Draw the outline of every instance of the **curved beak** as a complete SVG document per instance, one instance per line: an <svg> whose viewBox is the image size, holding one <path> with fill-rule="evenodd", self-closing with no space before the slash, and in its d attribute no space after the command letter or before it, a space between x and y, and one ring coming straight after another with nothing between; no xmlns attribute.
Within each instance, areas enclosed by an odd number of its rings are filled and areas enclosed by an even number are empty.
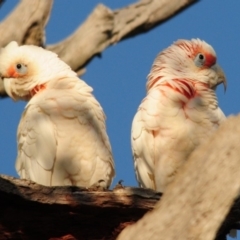
<svg viewBox="0 0 240 240"><path fill-rule="evenodd" d="M226 93L227 84L227 80L223 71L221 67L217 64L216 63L213 67L212 65L212 69L216 72L218 76L218 80L217 85L221 84L222 82L224 86L224 90Z"/></svg>
<svg viewBox="0 0 240 240"><path fill-rule="evenodd" d="M10 83L11 79L7 79L7 80L3 78L2 77L4 88L8 96L11 97L15 102L16 100L16 99L13 94L11 90Z"/></svg>

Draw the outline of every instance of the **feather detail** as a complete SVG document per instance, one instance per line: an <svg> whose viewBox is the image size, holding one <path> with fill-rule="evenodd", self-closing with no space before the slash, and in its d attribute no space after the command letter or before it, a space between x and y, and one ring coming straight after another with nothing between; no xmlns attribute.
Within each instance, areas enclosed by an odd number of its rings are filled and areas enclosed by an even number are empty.
<svg viewBox="0 0 240 240"><path fill-rule="evenodd" d="M156 58L149 73L146 86L147 90L147 95L142 101L133 120L131 136L131 140L135 171L138 182L141 187L150 188L164 193L167 186L174 178L192 151L209 137L225 119L225 116L219 107L215 91L217 85L226 81L223 71L216 65L216 54L212 47L205 42L198 39L192 39L191 41L185 40L179 40L159 54Z"/></svg>
<svg viewBox="0 0 240 240"><path fill-rule="evenodd" d="M42 85L37 85L32 89L30 91L30 97L32 97L40 91L44 90L45 88L46 90L46 84L40 84Z"/></svg>
<svg viewBox="0 0 240 240"><path fill-rule="evenodd" d="M115 174L113 157L110 143L106 130L105 115L101 106L92 93L93 89L80 79L76 75L67 64L60 60L56 54L39 47L27 45L19 46L16 42L12 42L0 51L0 74L3 79L5 88L10 97L16 100L29 100L26 106L18 128L18 154L16 162L16 169L21 178L25 178L47 186L55 186L72 185L85 187L89 187L102 181L101 186L109 187Z"/></svg>

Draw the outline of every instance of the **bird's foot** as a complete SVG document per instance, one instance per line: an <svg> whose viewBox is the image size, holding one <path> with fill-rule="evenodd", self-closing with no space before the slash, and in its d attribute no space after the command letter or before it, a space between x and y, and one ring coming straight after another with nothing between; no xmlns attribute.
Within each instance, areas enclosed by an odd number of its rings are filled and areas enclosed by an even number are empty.
<svg viewBox="0 0 240 240"><path fill-rule="evenodd" d="M124 189L125 188L122 183L123 183L123 180L119 180L115 187L114 186L113 190Z"/></svg>

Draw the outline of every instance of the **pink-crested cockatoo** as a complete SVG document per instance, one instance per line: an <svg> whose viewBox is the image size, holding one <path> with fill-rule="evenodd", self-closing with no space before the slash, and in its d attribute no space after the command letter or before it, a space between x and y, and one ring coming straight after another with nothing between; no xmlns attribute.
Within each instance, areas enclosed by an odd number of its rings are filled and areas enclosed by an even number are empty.
<svg viewBox="0 0 240 240"><path fill-rule="evenodd" d="M92 88L77 77L76 73L71 70L69 66L59 59L57 55L40 47L27 45L20 46L13 41L0 51L0 74L3 80L5 89L8 95L15 100L27 100L28 102L22 115L18 128L17 138L18 142L18 153L16 161L16 169L21 178L29 179L43 185L51 186L62 185L74 185L78 186L89 187L98 185L104 188L109 187L115 174L113 158L109 141L106 131L105 120L105 116L102 108L99 103L92 94Z"/></svg>
<svg viewBox="0 0 240 240"><path fill-rule="evenodd" d="M157 56L148 75L147 87L147 96L143 99L133 120L132 126L131 139L135 171L140 187L149 188L162 192L173 179L181 166L196 147L207 139L218 127L225 118L225 116L219 107L215 91L217 85L223 83L226 89L226 79L222 70L216 63L217 60L215 51L209 44L199 39L179 40L163 51Z"/></svg>

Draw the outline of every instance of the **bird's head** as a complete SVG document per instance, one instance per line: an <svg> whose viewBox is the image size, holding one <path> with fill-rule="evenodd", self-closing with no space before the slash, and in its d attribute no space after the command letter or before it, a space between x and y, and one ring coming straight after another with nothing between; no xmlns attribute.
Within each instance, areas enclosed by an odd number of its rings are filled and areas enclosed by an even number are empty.
<svg viewBox="0 0 240 240"><path fill-rule="evenodd" d="M5 89L7 93L12 99L17 100L21 99L24 100L29 100L34 94L40 90L45 88L48 82L54 79L60 79L66 77L76 76L76 74L71 70L69 66L59 59L57 55L50 51L44 49L40 47L29 45L18 46L17 42L11 41L6 47L1 49L0 54L0 76L3 80Z"/></svg>
<svg viewBox="0 0 240 240"><path fill-rule="evenodd" d="M174 80L174 79L179 78L187 79L193 81L197 81L207 85L210 89L215 89L217 85L223 83L226 90L226 78L223 71L217 63L217 57L215 52L213 48L207 43L199 39L194 39L190 40L179 40L175 42L169 47L160 53L156 58L154 62L150 74L148 75L147 90L154 86L160 82L163 82L170 78Z"/></svg>

